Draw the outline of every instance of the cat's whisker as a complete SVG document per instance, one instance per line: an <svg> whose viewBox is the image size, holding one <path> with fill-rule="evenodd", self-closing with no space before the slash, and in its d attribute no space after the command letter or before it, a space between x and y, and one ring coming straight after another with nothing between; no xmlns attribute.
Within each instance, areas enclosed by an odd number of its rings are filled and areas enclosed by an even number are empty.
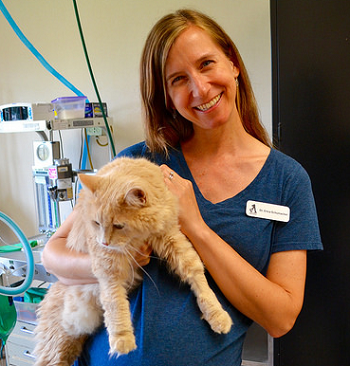
<svg viewBox="0 0 350 366"><path fill-rule="evenodd" d="M129 258L129 255L126 255L125 257L128 262L132 272L132 282L131 280L130 285L127 289L128 292L133 286L133 284L135 280L135 270L133 265Z"/></svg>
<svg viewBox="0 0 350 366"><path fill-rule="evenodd" d="M125 248L125 251L126 253L132 260L145 274L150 280L156 289L159 295L159 290L155 282L146 270L141 266L139 264L135 259L132 254L131 254L127 248Z"/></svg>
<svg viewBox="0 0 350 366"><path fill-rule="evenodd" d="M132 249L137 252L140 256L147 258L160 260L165 261L165 259L157 257L158 256L148 255L135 248Z"/></svg>

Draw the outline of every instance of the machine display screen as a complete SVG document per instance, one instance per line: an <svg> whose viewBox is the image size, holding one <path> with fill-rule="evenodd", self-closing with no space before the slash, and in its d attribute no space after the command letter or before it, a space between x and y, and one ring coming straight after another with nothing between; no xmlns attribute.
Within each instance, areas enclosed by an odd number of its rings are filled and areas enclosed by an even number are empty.
<svg viewBox="0 0 350 366"><path fill-rule="evenodd" d="M6 121L26 120L28 119L29 115L29 107L25 106L13 106L15 107L10 107L2 109L2 116L1 120Z"/></svg>

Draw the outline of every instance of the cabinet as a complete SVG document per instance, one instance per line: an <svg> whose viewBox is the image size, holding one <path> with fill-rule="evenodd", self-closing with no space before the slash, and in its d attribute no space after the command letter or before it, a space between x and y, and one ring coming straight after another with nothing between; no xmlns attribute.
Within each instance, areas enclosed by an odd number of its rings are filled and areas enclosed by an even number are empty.
<svg viewBox="0 0 350 366"><path fill-rule="evenodd" d="M17 302L15 302L17 313L17 324L7 340L5 349L7 364L7 366L25 366L34 364L34 358L33 354L34 344L34 329L36 325L36 313L37 304ZM20 251L15 252L5 253L0 253L0 262L4 268L12 271L13 277L7 279L11 283L12 283L22 278L26 275L26 258L24 252ZM35 263L34 280L43 281L49 283L57 280L54 276L47 273L41 262L41 254L39 250L33 250L34 261Z"/></svg>
<svg viewBox="0 0 350 366"><path fill-rule="evenodd" d="M24 366L33 365L35 360L33 354L34 344L34 332L35 324L28 323L20 320L18 320L16 324L14 329L8 339L6 343L6 357L8 366Z"/></svg>
<svg viewBox="0 0 350 366"><path fill-rule="evenodd" d="M247 334L243 349L243 357L242 366L273 366L273 338L261 327L257 324L253 323Z"/></svg>

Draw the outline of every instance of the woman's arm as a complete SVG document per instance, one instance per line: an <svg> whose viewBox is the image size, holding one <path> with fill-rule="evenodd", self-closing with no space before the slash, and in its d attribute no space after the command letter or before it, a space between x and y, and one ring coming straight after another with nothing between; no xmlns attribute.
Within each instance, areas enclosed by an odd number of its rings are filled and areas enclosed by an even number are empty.
<svg viewBox="0 0 350 366"><path fill-rule="evenodd" d="M66 247L66 241L73 224L76 215L76 211L73 211L48 241L44 248L42 256L42 262L47 272L53 274L63 283L67 285L82 284L95 283L97 281L91 270L91 261L89 255L72 250Z"/></svg>
<svg viewBox="0 0 350 366"><path fill-rule="evenodd" d="M306 251L289 251L272 254L266 277L259 272L246 261L214 232L205 225L196 233L187 234L203 261L207 269L226 297L238 310L262 326L272 337L279 337L287 333L293 326L302 308L306 273Z"/></svg>
<svg viewBox="0 0 350 366"><path fill-rule="evenodd" d="M170 190L179 198L180 206L180 221L181 229L195 247L206 267L225 296L238 310L265 328L272 337L280 337L289 331L293 326L303 304L306 273L306 251L290 251L272 254L266 278L245 260L229 245L207 226L200 213L193 190L192 183L176 175L176 180L169 181L169 168L162 166L165 180ZM184 215L181 211L181 207L185 207Z"/></svg>

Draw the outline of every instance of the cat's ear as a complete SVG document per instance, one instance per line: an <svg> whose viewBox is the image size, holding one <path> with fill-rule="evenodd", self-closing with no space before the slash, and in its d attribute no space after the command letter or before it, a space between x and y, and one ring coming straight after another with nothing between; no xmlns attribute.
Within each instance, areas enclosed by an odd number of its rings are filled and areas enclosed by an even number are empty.
<svg viewBox="0 0 350 366"><path fill-rule="evenodd" d="M130 206L138 207L142 207L146 205L147 201L147 198L145 193L142 189L138 188L132 188L126 193L125 198L125 203L129 205Z"/></svg>
<svg viewBox="0 0 350 366"><path fill-rule="evenodd" d="M93 193L94 193L98 185L98 177L97 177L93 175L84 174L80 174L78 175L79 179L83 185L85 187L91 191Z"/></svg>

